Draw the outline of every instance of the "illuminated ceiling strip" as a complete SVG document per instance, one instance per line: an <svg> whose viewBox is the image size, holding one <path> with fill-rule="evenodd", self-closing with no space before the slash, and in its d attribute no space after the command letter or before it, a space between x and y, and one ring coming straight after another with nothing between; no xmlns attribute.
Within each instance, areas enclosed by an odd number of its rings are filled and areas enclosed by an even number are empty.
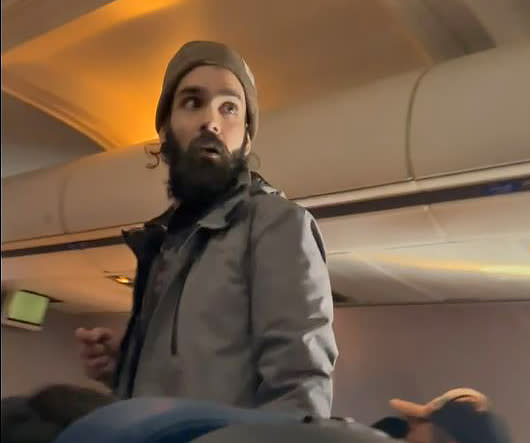
<svg viewBox="0 0 530 443"><path fill-rule="evenodd" d="M13 48L2 55L2 90L7 93L63 122L91 139L106 150L117 148L128 144L115 135L105 122L94 122L94 117L86 114L83 110L73 108L71 104L25 81L18 77L10 76L10 66L14 67L28 63L33 63L40 54L53 54L59 52L65 48L74 46L85 40L122 24L179 4L181 0L116 0L52 30Z"/></svg>
<svg viewBox="0 0 530 443"><path fill-rule="evenodd" d="M49 54L51 50L58 52L67 47L73 46L84 40L89 39L119 25L142 17L151 14L159 12L166 8L178 5L183 0L115 0L50 31L40 35L17 46L2 55L2 62L7 64L31 61L38 53Z"/></svg>
<svg viewBox="0 0 530 443"><path fill-rule="evenodd" d="M506 275L512 277L521 277L530 279L530 265L483 264L467 261L435 260L422 257L414 257L393 256L385 254L379 254L369 257L374 260L403 267L425 270L463 272L470 272L491 274L500 275Z"/></svg>
<svg viewBox="0 0 530 443"><path fill-rule="evenodd" d="M123 146L119 141L110 139L100 131L96 130L93 126L87 125L74 114L67 111L65 107L55 106L54 103L55 100L41 100L37 97L31 97L22 93L16 92L21 88L12 88L4 83L2 86L2 91L56 119L66 124L82 134L88 137L105 150L108 150Z"/></svg>

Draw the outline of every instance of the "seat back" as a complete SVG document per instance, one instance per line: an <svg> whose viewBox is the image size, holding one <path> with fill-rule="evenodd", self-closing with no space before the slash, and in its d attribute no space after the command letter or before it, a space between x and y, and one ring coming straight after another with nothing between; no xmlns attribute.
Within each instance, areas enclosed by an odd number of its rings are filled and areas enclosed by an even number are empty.
<svg viewBox="0 0 530 443"><path fill-rule="evenodd" d="M353 423L346 426L322 426L311 424L287 423L263 423L259 424L248 424L232 426L215 431L196 439L193 443L270 443L275 442L304 443L386 443L397 442L383 433L363 425Z"/></svg>
<svg viewBox="0 0 530 443"><path fill-rule="evenodd" d="M58 438L55 443L120 443L124 442L133 443L184 443L209 432L229 425L255 423L294 423L300 421L299 415L267 411L244 409L226 406L208 402L181 400L173 398L152 398L144 397L120 401L99 409L84 417L69 426Z"/></svg>

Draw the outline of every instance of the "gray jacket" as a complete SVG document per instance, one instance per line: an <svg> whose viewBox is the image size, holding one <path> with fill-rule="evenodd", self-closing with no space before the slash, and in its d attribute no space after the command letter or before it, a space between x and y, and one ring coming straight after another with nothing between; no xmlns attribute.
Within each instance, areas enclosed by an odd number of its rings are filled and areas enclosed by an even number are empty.
<svg viewBox="0 0 530 443"><path fill-rule="evenodd" d="M174 278L166 294L161 298L148 327L143 346L138 346L136 334L149 269L162 244L172 210L145 224L143 229L123 233L138 260L132 315L122 345L114 382L115 392L122 397L164 395L215 401L241 407L266 407L295 410L320 416L329 416L332 402L332 373L338 353L332 328L333 305L323 243L315 221L306 210L283 198L274 190L245 172L239 179L237 191L199 220L179 251Z"/></svg>

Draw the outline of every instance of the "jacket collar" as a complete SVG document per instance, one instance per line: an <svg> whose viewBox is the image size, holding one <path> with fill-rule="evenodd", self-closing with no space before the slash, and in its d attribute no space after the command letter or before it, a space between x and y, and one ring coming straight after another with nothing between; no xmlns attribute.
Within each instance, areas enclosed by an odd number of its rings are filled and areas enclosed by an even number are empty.
<svg viewBox="0 0 530 443"><path fill-rule="evenodd" d="M218 203L211 208L206 214L197 221L197 226L211 230L221 230L227 228L233 221L237 213L237 208L243 203L249 200L250 196L258 194L272 194L283 195L267 183L262 177L255 173L246 170L241 172L235 185L229 194ZM144 257L147 251L150 255L159 250L169 226L170 220L178 210L178 206L172 205L164 213L145 223L143 229L139 229L132 231L127 231L123 233L126 242L136 255L138 257Z"/></svg>
<svg viewBox="0 0 530 443"><path fill-rule="evenodd" d="M236 183L229 193L216 204L203 216L196 223L203 228L214 230L224 229L230 225L233 220L233 211L243 202L248 201L250 196L258 194L273 194L285 197L283 193L275 189L269 184L257 173L244 170L239 175ZM162 214L146 223L145 228L154 225L158 225L167 231L171 219L178 209L178 206L171 206Z"/></svg>
<svg viewBox="0 0 530 443"><path fill-rule="evenodd" d="M243 202L247 201L249 197L249 187L251 180L250 175L248 171L243 171L239 176L235 185L229 193L218 203L213 206L203 217L198 220L197 224L204 228L212 230L219 230L227 228L233 220L232 216L236 208Z"/></svg>

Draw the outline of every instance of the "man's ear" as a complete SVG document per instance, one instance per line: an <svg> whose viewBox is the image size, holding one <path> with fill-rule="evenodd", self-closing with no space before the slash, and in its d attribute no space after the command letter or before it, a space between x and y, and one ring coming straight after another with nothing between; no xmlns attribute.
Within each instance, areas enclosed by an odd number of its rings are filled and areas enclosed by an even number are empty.
<svg viewBox="0 0 530 443"><path fill-rule="evenodd" d="M248 130L246 130L245 133L245 138L244 149L244 156L247 157L248 157L251 152L251 148L252 149L250 136Z"/></svg>
<svg viewBox="0 0 530 443"><path fill-rule="evenodd" d="M161 127L158 133L160 142L161 144L166 142L167 140L167 125L165 122Z"/></svg>

